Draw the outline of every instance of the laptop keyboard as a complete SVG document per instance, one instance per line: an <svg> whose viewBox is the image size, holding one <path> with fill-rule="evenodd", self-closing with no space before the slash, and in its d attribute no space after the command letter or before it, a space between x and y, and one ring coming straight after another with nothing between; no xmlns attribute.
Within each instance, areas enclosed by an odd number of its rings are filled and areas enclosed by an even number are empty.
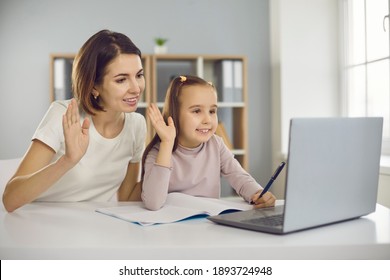
<svg viewBox="0 0 390 280"><path fill-rule="evenodd" d="M281 226L283 223L283 219L284 215L282 214L278 215L256 218L243 221L249 223L250 223L258 225L275 226Z"/></svg>

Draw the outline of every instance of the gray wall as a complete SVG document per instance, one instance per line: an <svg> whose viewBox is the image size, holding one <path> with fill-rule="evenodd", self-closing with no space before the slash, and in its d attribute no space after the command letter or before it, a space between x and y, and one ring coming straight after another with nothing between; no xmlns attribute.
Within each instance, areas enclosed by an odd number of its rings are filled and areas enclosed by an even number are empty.
<svg viewBox="0 0 390 280"><path fill-rule="evenodd" d="M105 28L125 33L139 46L144 53L153 53L153 37L161 36L169 38L168 46L170 53L237 54L248 56L249 124L250 171L259 182L265 184L271 172L271 112L269 54L269 0L144 0L140 1L122 0L66 0L0 0L0 134L0 159L5 159L23 156L30 142L31 137L49 105L49 53L76 53L86 39L99 30Z"/></svg>

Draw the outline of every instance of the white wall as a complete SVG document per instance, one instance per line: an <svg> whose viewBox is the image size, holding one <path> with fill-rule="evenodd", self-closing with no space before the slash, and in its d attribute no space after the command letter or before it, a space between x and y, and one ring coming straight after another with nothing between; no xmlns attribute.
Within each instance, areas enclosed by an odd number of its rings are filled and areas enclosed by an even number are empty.
<svg viewBox="0 0 390 280"><path fill-rule="evenodd" d="M289 120L293 117L325 117L340 116L342 96L339 69L339 54L341 49L339 21L340 1L336 0L270 0L271 60L272 86L272 156L274 169L281 161L286 159L289 128ZM378 203L390 208L390 169L382 167L379 179L378 198ZM284 197L285 173L284 171L276 182L273 191L279 198Z"/></svg>
<svg viewBox="0 0 390 280"><path fill-rule="evenodd" d="M271 30L271 52L272 86L272 128L273 144L272 148L273 166L276 167L286 156L288 144L289 122L292 117L330 117L339 115L340 92L339 85L339 28L338 24L339 18L338 0L270 0ZM278 179L273 190L278 197L284 197L284 171L283 176Z"/></svg>

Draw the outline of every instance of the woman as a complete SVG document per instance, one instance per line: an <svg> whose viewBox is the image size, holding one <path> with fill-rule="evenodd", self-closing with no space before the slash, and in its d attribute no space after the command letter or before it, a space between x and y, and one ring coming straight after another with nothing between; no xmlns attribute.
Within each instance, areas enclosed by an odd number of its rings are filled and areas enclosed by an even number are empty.
<svg viewBox="0 0 390 280"><path fill-rule="evenodd" d="M102 30L87 40L75 57L72 76L74 99L53 102L34 134L31 144L14 175L7 184L3 196L3 203L9 213L31 201L109 201L116 193L118 200L130 200L134 188L139 178L140 163L144 147L146 132L146 126L144 116L134 112L145 87L145 82L140 51L128 37L120 33Z"/></svg>

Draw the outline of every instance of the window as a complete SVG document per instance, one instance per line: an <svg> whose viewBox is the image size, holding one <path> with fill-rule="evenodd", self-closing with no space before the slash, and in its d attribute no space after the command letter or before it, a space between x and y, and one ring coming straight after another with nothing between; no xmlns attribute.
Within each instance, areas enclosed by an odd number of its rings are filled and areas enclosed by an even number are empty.
<svg viewBox="0 0 390 280"><path fill-rule="evenodd" d="M390 155L390 90L389 86L390 74L389 68L390 64L389 57L389 4L390 0L344 0L344 26L345 66L344 79L345 91L344 106L345 114L350 117L367 116L382 116L384 120L383 133L382 154Z"/></svg>

